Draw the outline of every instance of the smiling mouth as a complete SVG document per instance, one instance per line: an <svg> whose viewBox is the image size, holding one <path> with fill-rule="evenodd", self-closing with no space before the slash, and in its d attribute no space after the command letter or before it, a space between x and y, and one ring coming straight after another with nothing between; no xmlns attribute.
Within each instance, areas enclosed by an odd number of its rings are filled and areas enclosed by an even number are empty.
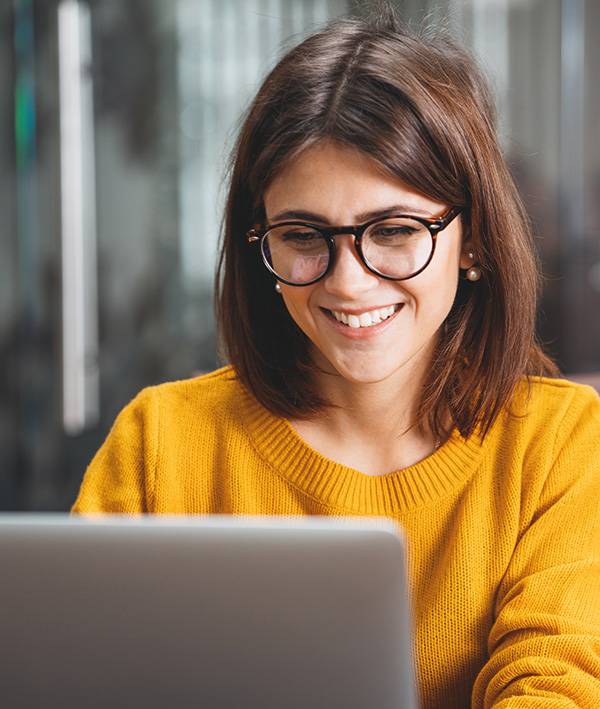
<svg viewBox="0 0 600 709"><path fill-rule="evenodd" d="M401 305L397 304L363 313L359 315L346 313L342 311L338 311L332 310L330 311L337 321L346 325L351 328L366 328L380 323L392 316L400 309Z"/></svg>

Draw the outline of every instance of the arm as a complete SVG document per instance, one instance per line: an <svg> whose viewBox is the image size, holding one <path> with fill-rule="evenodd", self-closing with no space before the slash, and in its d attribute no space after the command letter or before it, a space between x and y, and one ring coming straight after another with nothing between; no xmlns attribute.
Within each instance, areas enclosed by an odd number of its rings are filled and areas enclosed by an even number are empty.
<svg viewBox="0 0 600 709"><path fill-rule="evenodd" d="M142 392L120 413L107 438L87 469L78 497L72 509L72 513L87 514L103 513L136 514L151 512L153 508L154 477L160 444L159 407L159 397L151 388Z"/></svg>
<svg viewBox="0 0 600 709"><path fill-rule="evenodd" d="M473 693L473 707L488 709L543 709L558 708L598 709L600 702L600 407L597 398L587 392L584 398L579 396L570 406L557 433L553 464L536 499L523 489L523 530L497 595L494 624L489 637L489 660L476 681Z"/></svg>

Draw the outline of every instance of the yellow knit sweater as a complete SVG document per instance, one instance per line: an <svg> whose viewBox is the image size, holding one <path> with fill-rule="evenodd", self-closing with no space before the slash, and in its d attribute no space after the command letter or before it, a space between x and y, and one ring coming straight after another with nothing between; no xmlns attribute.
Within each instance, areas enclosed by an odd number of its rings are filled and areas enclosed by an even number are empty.
<svg viewBox="0 0 600 709"><path fill-rule="evenodd" d="M421 700L423 709L600 708L600 401L592 389L561 381L543 380L532 385L528 401L524 384L517 400L517 410L528 415L516 417L504 412L482 443L475 437L465 441L456 433L433 455L413 467L381 477L371 477L327 460L304 443L287 422L268 413L236 380L231 370L226 368L201 378L145 389L119 416L113 429L87 471L74 511L81 513L213 513L291 515L383 515L399 520L409 537Z"/></svg>

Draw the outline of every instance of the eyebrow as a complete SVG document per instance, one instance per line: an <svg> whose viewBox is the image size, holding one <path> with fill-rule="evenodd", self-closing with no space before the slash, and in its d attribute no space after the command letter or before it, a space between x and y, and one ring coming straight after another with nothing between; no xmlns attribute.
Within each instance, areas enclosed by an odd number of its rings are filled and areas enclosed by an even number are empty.
<svg viewBox="0 0 600 709"><path fill-rule="evenodd" d="M356 223L362 223L396 214L396 215L419 216L426 218L438 218L438 217L425 212L421 209L416 208L415 205L405 204L401 204L359 214L356 218ZM276 214L269 222L274 223L284 221L295 220L325 224L331 224L328 219L315 213L301 210L285 210Z"/></svg>

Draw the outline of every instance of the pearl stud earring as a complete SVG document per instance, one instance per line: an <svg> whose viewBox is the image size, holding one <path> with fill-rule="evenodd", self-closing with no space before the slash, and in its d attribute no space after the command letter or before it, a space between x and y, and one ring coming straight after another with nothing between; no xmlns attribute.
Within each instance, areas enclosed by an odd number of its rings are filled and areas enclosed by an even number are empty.
<svg viewBox="0 0 600 709"><path fill-rule="evenodd" d="M476 266L472 266L472 267L468 269L466 275L467 279L473 282L478 281L481 277L482 274L480 269ZM469 250L468 255L469 260L475 260L475 256L473 252Z"/></svg>
<svg viewBox="0 0 600 709"><path fill-rule="evenodd" d="M275 287L275 291L280 294L281 294L281 287L279 283L277 282L276 281Z"/></svg>

